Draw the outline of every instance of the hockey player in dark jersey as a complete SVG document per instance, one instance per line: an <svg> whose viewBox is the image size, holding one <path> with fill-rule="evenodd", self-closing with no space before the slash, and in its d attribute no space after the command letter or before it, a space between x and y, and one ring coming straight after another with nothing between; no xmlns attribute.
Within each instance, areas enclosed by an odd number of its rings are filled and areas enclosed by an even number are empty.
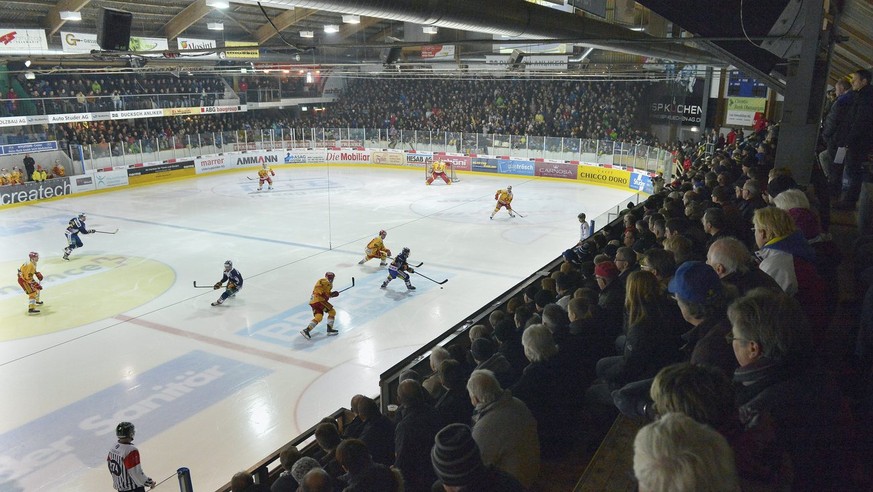
<svg viewBox="0 0 873 492"><path fill-rule="evenodd" d="M414 273L414 270L408 265L407 260L410 253L410 248L404 247L399 255L397 255L389 266L389 274L386 280L382 283L381 288L386 288L388 284L395 278L398 277L404 280L408 290L413 290L417 289L410 283L410 273Z"/></svg>
<svg viewBox="0 0 873 492"><path fill-rule="evenodd" d="M238 291L243 287L243 279L239 271L234 268L231 260L227 260L224 264L224 271L222 279L214 285L214 290L219 290L225 282L227 282L225 292L222 293L218 300L210 304L213 306L217 306L223 303L227 298L235 296Z"/></svg>
<svg viewBox="0 0 873 492"><path fill-rule="evenodd" d="M145 492L145 487L155 488L156 483L144 473L141 467L139 451L132 443L135 433L135 426L129 422L120 422L115 429L118 441L109 451L107 458L107 464L112 477L114 489L120 492Z"/></svg>
<svg viewBox="0 0 873 492"><path fill-rule="evenodd" d="M70 220L66 229L65 234L67 239L68 245L64 250L63 260L68 260L72 250L84 246L80 238L79 239L79 234L91 234L95 233L95 229L88 229L85 224L86 218L85 213L80 213L78 216Z"/></svg>

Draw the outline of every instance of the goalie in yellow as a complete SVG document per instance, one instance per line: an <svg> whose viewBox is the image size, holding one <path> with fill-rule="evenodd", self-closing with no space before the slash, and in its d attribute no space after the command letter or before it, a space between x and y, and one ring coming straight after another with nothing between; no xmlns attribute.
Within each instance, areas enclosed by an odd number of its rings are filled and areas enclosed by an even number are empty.
<svg viewBox="0 0 873 492"><path fill-rule="evenodd" d="M507 188L498 190L495 194L495 200L497 200L496 206L490 217L492 220L495 215L501 208L505 207L511 218L515 216L511 207L511 202L513 198L512 186L507 186Z"/></svg>
<svg viewBox="0 0 873 492"><path fill-rule="evenodd" d="M40 255L36 252L29 252L29 261L21 266L18 271L18 283L28 296L28 314L37 314L41 311L36 308L37 305L42 305L43 303L40 299L40 292L43 288L39 282L43 279L43 275L37 271L37 263Z"/></svg>
<svg viewBox="0 0 873 492"><path fill-rule="evenodd" d="M263 167L258 172L259 184L257 190L261 191L265 180L268 184L268 191L273 189L271 176L275 176L275 172L265 163L261 166Z"/></svg>
<svg viewBox="0 0 873 492"><path fill-rule="evenodd" d="M446 173L447 168L447 164L442 161L436 161L432 163L431 175L426 181L426 185L431 185L435 179L440 178L448 185L452 184Z"/></svg>
<svg viewBox="0 0 873 492"><path fill-rule="evenodd" d="M374 238L370 241L365 249L365 257L357 264L363 264L371 259L380 258L380 266L387 266L387 257L391 256L391 251L385 247L383 241L387 236L387 232L384 230L380 230L377 237Z"/></svg>

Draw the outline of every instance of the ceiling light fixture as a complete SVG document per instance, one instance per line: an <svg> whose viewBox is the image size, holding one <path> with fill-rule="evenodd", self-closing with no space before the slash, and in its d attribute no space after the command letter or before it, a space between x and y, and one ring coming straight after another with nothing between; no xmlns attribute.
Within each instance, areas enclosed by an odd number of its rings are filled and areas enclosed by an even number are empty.
<svg viewBox="0 0 873 492"><path fill-rule="evenodd" d="M631 27L630 30L638 32L642 32L645 31L645 27L641 26L637 26L635 27Z"/></svg>
<svg viewBox="0 0 873 492"><path fill-rule="evenodd" d="M24 73L25 79L29 80L33 80L36 78L35 73L31 71L28 71Z"/></svg>
<svg viewBox="0 0 873 492"><path fill-rule="evenodd" d="M306 83L310 84L313 83L313 76L312 72L307 72L306 75L305 79Z"/></svg>
<svg viewBox="0 0 873 492"><path fill-rule="evenodd" d="M314 36L314 32L312 31L300 31L300 37L305 38L313 38Z"/></svg>
<svg viewBox="0 0 873 492"><path fill-rule="evenodd" d="M28 59L24 62L24 66L27 68L29 68L31 66L32 62L30 59Z"/></svg>
<svg viewBox="0 0 873 492"><path fill-rule="evenodd" d="M327 33L335 33L339 32L339 26L337 25L329 24L324 26L324 32Z"/></svg>
<svg viewBox="0 0 873 492"><path fill-rule="evenodd" d="M425 34L434 35L438 33L438 27L434 26L423 26L421 31Z"/></svg>
<svg viewBox="0 0 873 492"><path fill-rule="evenodd" d="M343 23L350 24L359 24L360 22L360 17L361 16L348 14L349 15L342 15L342 17Z"/></svg>
<svg viewBox="0 0 873 492"><path fill-rule="evenodd" d="M81 21L82 17L81 12L77 11L60 11L59 14L60 19L64 21Z"/></svg>
<svg viewBox="0 0 873 492"><path fill-rule="evenodd" d="M219 31L223 31L224 29L224 24L221 22L209 22L206 27L210 30Z"/></svg>
<svg viewBox="0 0 873 492"><path fill-rule="evenodd" d="M218 9L225 9L229 8L229 0L206 0L204 4L208 7Z"/></svg>

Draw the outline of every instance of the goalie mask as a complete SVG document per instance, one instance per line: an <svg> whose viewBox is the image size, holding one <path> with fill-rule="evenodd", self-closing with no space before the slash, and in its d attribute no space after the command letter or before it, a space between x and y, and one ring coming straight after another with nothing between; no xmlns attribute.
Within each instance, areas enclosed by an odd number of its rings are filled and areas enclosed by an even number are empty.
<svg viewBox="0 0 873 492"><path fill-rule="evenodd" d="M507 189L507 191L511 192L512 190L512 186L508 186Z"/></svg>
<svg viewBox="0 0 873 492"><path fill-rule="evenodd" d="M232 261L230 260L228 260L224 262L224 270L226 271L230 271L233 267Z"/></svg>
<svg viewBox="0 0 873 492"><path fill-rule="evenodd" d="M387 236L387 232L384 230L380 230L378 235L383 239L385 239Z"/></svg>

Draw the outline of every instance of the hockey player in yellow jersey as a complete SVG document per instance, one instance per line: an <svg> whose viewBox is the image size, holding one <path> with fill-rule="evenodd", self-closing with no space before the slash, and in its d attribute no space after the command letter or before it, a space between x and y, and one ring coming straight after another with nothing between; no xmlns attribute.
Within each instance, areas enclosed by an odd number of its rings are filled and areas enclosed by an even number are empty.
<svg viewBox="0 0 873 492"><path fill-rule="evenodd" d="M13 168L10 174L10 184L14 185L23 184L23 177L21 171L17 167L13 167Z"/></svg>
<svg viewBox="0 0 873 492"><path fill-rule="evenodd" d="M359 264L363 264L371 259L380 258L380 266L387 266L387 257L391 256L391 251L385 247L383 241L387 236L387 232L384 230L380 230L378 236L374 238L370 241L365 249L365 255L363 259L359 261Z"/></svg>
<svg viewBox="0 0 873 492"><path fill-rule="evenodd" d="M0 171L0 185L7 185L12 184L11 181L11 176L7 169L2 169L2 171Z"/></svg>
<svg viewBox="0 0 873 492"><path fill-rule="evenodd" d="M265 163L264 163L258 173L259 180L258 191L261 191L265 180L268 184L268 191L273 189L271 176L275 176L275 172Z"/></svg>
<svg viewBox="0 0 873 492"><path fill-rule="evenodd" d="M39 282L43 279L43 275L37 270L37 263L40 255L36 252L29 252L29 261L23 264L18 271L18 283L28 296L28 314L37 314L40 312L36 306L44 304L40 299L40 292L43 288Z"/></svg>
<svg viewBox="0 0 873 492"><path fill-rule="evenodd" d="M319 280L314 286L309 304L313 313L313 319L305 329L300 332L306 339L311 339L310 333L323 318L325 311L328 315L327 324L327 335L335 335L340 333L332 327L335 321L336 311L333 306L329 301L330 298L338 297L339 293L333 290L333 281L336 275L332 272L326 272L325 277Z"/></svg>
<svg viewBox="0 0 873 492"><path fill-rule="evenodd" d="M452 185L451 181L446 174L447 164L442 161L435 161L432 165L431 176L426 180L426 184L430 186L435 179L440 178L448 185Z"/></svg>
<svg viewBox="0 0 873 492"><path fill-rule="evenodd" d="M507 185L507 188L498 190L495 194L495 200L497 200L496 206L490 217L492 219L497 212L504 206L511 217L516 217L511 207L511 202L513 198L512 187Z"/></svg>

